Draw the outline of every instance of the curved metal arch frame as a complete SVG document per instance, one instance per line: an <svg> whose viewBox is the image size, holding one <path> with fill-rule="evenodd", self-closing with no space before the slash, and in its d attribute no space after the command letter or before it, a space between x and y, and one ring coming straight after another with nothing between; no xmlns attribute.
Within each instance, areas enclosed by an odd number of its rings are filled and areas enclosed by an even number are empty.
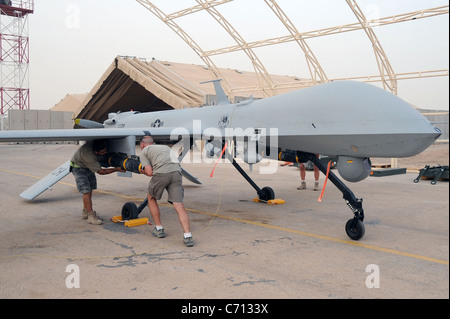
<svg viewBox="0 0 450 319"><path fill-rule="evenodd" d="M162 21L167 24L170 28L186 42L203 61L209 69L214 75L216 79L221 79L225 91L228 92L232 90L226 79L221 73L220 71L209 56L205 54L205 52L183 29L176 23L173 20L187 14L197 12L202 9L198 7L194 7L186 9L181 12L176 13L167 15L155 5L149 1L145 0L135 0L142 5ZM232 1L234 0L222 0L220 1L216 0L214 5L217 5L228 2Z"/></svg>
<svg viewBox="0 0 450 319"><path fill-rule="evenodd" d="M244 39L233 26L209 1L205 0L197 0L195 1L216 20L229 34L233 39L237 42L241 49L247 55L251 62L255 71L260 87L262 87L264 92L266 96L270 96L275 94L274 89L274 84L269 74L266 69L252 49L248 47L247 43ZM264 88L266 84L271 92Z"/></svg>
<svg viewBox="0 0 450 319"><path fill-rule="evenodd" d="M170 14L164 13L148 0L136 0L165 23L183 39L205 63L217 79L222 79L225 92L229 95L261 90L267 95L276 95L277 89L286 88L307 87L323 82L346 79L347 80L360 80L366 82L382 82L384 88L396 95L398 90L397 81L403 79L416 79L430 77L448 76L448 69L420 71L399 74L395 73L384 50L373 29L374 27L436 16L449 13L449 5L417 11L369 21L358 5L356 0L345 0L357 18L358 22L340 26L300 33L292 22L282 10L275 0L264 0L269 7L285 26L291 35L253 42L246 42L233 26L220 14L216 7L235 0L195 0L199 4ZM367 35L372 44L380 75L352 77L352 78L328 79L325 72L307 44L306 39L352 31L363 30ZM254 48L296 41L304 53L312 80L302 80L290 83L280 84L274 83L263 64L253 51ZM173 20L189 14L193 14L202 10L207 11L236 41L238 45L213 50L205 51L183 30ZM258 87L231 88L226 79L212 61L211 56L229 53L243 50L250 59L254 67L259 83Z"/></svg>
<svg viewBox="0 0 450 319"><path fill-rule="evenodd" d="M313 53L306 41L293 23L288 17L275 0L265 0L266 3L279 19L287 29L305 54L305 57L312 80L312 82L315 86L315 84L328 82L328 79L324 71L319 62Z"/></svg>
<svg viewBox="0 0 450 319"><path fill-rule="evenodd" d="M393 94L397 95L398 86L395 73L384 50L383 50L382 46L369 22L361 9L355 0L345 0L355 15L372 44L374 52L381 78L384 89L388 88ZM390 84L388 82L385 76L388 76Z"/></svg>

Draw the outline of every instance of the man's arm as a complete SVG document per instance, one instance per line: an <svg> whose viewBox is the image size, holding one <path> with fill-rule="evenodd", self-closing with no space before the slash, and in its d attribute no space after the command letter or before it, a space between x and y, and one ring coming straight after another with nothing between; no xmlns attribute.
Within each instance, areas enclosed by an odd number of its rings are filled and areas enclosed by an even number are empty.
<svg viewBox="0 0 450 319"><path fill-rule="evenodd" d="M153 170L151 165L147 165L140 171L147 176L151 177L152 175L153 177Z"/></svg>
<svg viewBox="0 0 450 319"><path fill-rule="evenodd" d="M102 175L107 175L116 172L127 172L124 169L120 168L103 168L98 171L97 170L97 174Z"/></svg>

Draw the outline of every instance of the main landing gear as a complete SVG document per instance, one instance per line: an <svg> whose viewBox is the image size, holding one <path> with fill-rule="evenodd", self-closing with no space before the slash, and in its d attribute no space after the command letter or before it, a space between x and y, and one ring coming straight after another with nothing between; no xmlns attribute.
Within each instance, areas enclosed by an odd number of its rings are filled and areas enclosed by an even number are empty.
<svg viewBox="0 0 450 319"><path fill-rule="evenodd" d="M347 235L353 240L359 240L365 235L365 227L363 223L364 219L364 211L362 207L362 199L356 198L352 191L331 171L328 174L329 180L341 191L348 207L352 210L355 216L346 223L345 228ZM267 201L275 199L275 195L273 189L269 187L259 188L251 178L245 172L233 158L228 157L232 164L238 171L250 184L257 192L258 196L261 201ZM317 156L311 153L295 152L295 158L300 162L306 162L309 160L315 164L323 174L327 174L327 167L323 165Z"/></svg>
<svg viewBox="0 0 450 319"><path fill-rule="evenodd" d="M122 208L121 215L123 220L128 220L137 219L139 215L147 205L148 204L148 200L146 197L145 200L139 206L139 208L135 203L131 202L126 202Z"/></svg>
<svg viewBox="0 0 450 319"><path fill-rule="evenodd" d="M276 199L275 198L275 194L272 188L268 187L260 188L256 184L241 167L235 160L234 158L230 157L228 157L232 164L238 171L250 184L256 191L259 198L259 200L266 202L270 200Z"/></svg>

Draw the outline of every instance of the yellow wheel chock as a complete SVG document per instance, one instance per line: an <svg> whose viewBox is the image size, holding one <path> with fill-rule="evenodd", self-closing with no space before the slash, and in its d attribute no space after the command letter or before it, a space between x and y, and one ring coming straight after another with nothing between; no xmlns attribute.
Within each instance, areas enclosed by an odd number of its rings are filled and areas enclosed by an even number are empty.
<svg viewBox="0 0 450 319"><path fill-rule="evenodd" d="M276 199L265 201L258 198L254 198L253 201L253 202L257 202L266 203L269 205L277 205L284 204L285 202L285 200L281 199Z"/></svg>
<svg viewBox="0 0 450 319"><path fill-rule="evenodd" d="M125 223L123 224L127 227L134 227L136 226L148 224L151 225L148 218L141 218L128 220L124 221L122 217L123 216L114 216L111 220L115 223Z"/></svg>

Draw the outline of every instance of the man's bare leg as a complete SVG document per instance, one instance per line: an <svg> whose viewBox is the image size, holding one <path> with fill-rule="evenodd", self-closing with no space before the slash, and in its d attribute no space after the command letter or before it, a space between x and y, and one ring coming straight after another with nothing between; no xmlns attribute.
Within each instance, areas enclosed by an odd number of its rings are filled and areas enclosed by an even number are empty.
<svg viewBox="0 0 450 319"><path fill-rule="evenodd" d="M157 226L162 226L160 215L160 211L159 207L157 203L157 200L148 194L147 196L148 200L148 205L150 213L154 221L156 227Z"/></svg>
<svg viewBox="0 0 450 319"><path fill-rule="evenodd" d="M92 202L92 191L88 193L83 193L83 195L82 196L84 209L88 212L92 212L93 211Z"/></svg>
<svg viewBox="0 0 450 319"><path fill-rule="evenodd" d="M186 211L183 203L173 203L174 208L176 211L178 215L180 223L183 229L184 233L190 233L190 225L188 213Z"/></svg>

